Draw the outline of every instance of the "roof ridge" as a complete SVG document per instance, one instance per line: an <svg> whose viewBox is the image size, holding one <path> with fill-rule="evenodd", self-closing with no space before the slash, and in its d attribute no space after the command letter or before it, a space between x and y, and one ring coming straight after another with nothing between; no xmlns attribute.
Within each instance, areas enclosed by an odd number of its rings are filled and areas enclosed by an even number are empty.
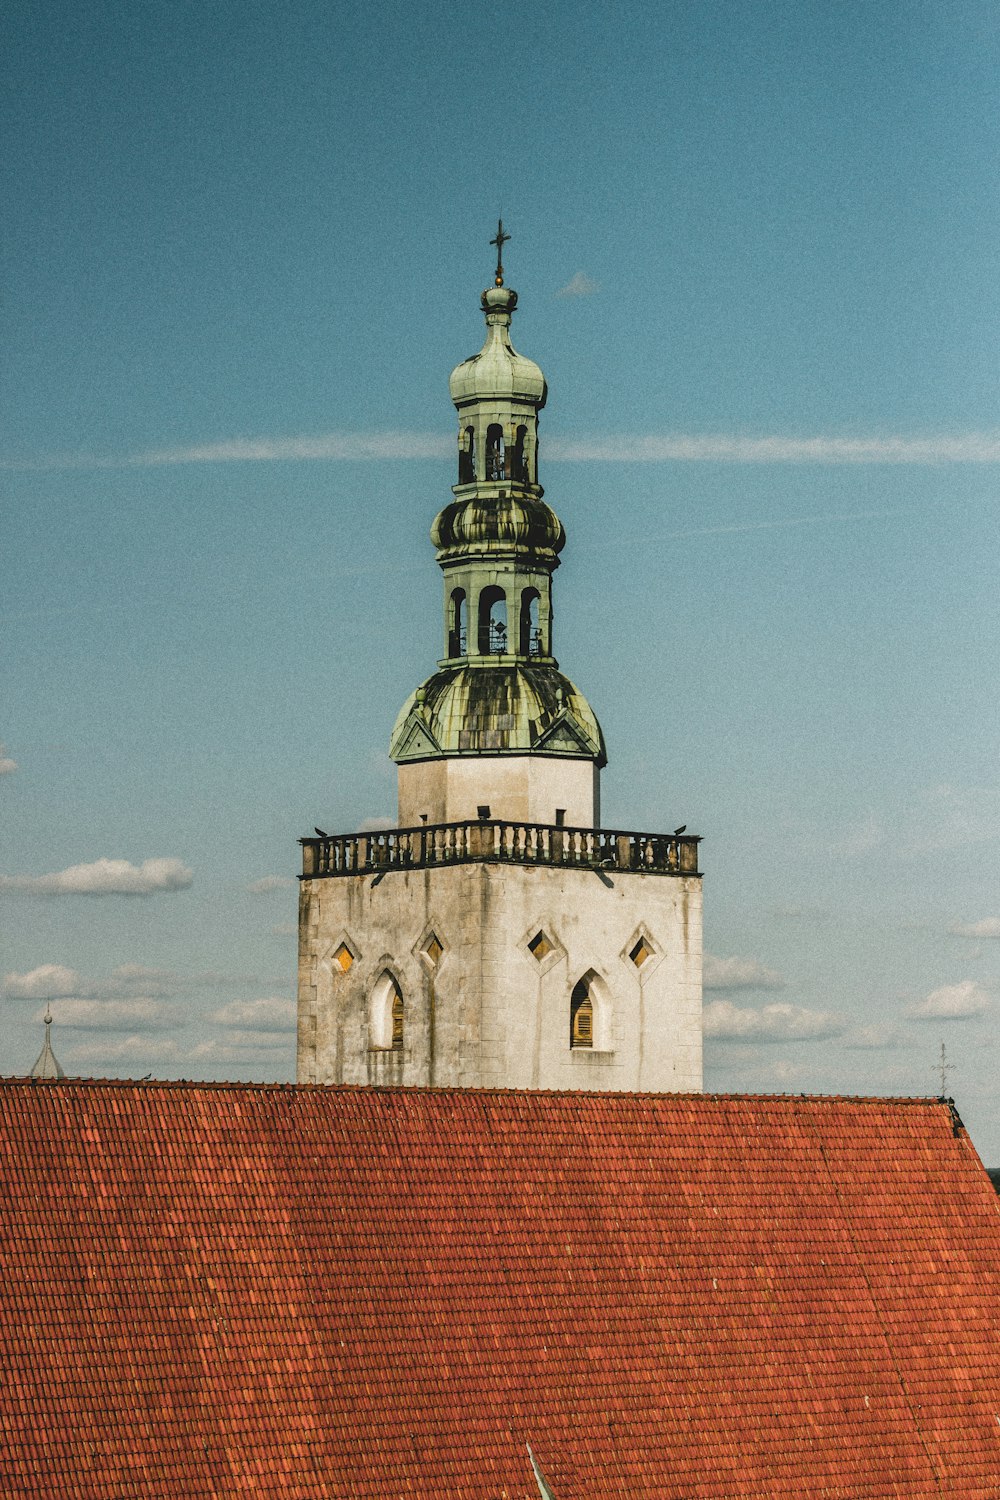
<svg viewBox="0 0 1000 1500"><path fill-rule="evenodd" d="M588 1099L599 1098L717 1102L758 1102L851 1104L944 1105L957 1117L954 1098L937 1095L866 1095L813 1093L685 1091L630 1091L570 1089L524 1089L489 1086L480 1087L302 1083L275 1081L261 1082L228 1080L97 1078L68 1077L57 1080L46 1080L46 1085L72 1089L128 1089L259 1093L436 1096L506 1097L519 1096ZM28 1085L37 1087L38 1080L28 1075L0 1076L0 1089Z"/></svg>

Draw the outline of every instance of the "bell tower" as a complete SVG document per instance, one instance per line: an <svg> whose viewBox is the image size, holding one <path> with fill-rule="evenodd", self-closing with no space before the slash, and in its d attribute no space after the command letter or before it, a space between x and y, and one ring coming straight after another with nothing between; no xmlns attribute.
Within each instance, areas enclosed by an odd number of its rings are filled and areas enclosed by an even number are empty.
<svg viewBox="0 0 1000 1500"><path fill-rule="evenodd" d="M548 392L540 367L513 349L509 334L518 294L504 285L500 254L506 237L500 224L495 283L481 295L487 335L481 351L458 366L450 377L450 394L458 414L458 473L452 501L437 515L431 534L444 577L444 654L435 673L404 704L392 735L390 755L397 763L400 825L461 821L488 805L492 816L553 825L559 816L574 826L594 827L599 821L599 769L607 762L600 725L585 698L559 670L553 649L552 580L566 536L538 481L538 418Z"/></svg>
<svg viewBox="0 0 1000 1500"><path fill-rule="evenodd" d="M298 1025L298 1081L633 1090L696 1090L701 1088L701 889L697 836L602 829L598 778L607 758L600 724L585 697L560 670L554 652L552 587L566 535L539 482L538 420L548 392L540 367L514 350L509 333L518 295L503 283L503 223L498 225L495 281L480 297L487 330L483 348L452 371L449 390L458 415L457 483L430 532L444 581L443 653L435 670L404 703L391 734L390 753L398 768L399 827L381 833L324 835L302 840Z"/></svg>

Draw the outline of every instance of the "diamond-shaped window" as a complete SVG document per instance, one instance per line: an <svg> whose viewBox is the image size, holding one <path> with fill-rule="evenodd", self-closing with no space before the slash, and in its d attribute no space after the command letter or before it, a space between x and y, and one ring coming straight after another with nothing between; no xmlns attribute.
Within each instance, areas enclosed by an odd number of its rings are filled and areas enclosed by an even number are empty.
<svg viewBox="0 0 1000 1500"><path fill-rule="evenodd" d="M640 937L633 947L628 955L637 968L641 967L644 962L652 955L652 949L644 937Z"/></svg>
<svg viewBox="0 0 1000 1500"><path fill-rule="evenodd" d="M426 957L432 964L437 965L441 958L444 950L442 945L435 933L430 932L424 944L422 951Z"/></svg>
<svg viewBox="0 0 1000 1500"><path fill-rule="evenodd" d="M343 973L347 973L354 963L354 956L346 944L342 942L338 946L333 955L333 961L340 969Z"/></svg>
<svg viewBox="0 0 1000 1500"><path fill-rule="evenodd" d="M527 945L530 952L540 962L552 951L554 944L543 930L539 930Z"/></svg>

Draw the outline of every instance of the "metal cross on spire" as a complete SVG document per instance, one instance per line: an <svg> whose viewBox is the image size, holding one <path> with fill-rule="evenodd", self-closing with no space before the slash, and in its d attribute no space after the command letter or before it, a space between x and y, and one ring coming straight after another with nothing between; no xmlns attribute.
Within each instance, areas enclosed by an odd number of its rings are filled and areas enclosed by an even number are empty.
<svg viewBox="0 0 1000 1500"><path fill-rule="evenodd" d="M495 283L498 287L503 286L503 276L502 253L503 245L509 241L511 236L505 233L501 217L498 221L497 235L490 241L490 245L495 245L497 249L497 263Z"/></svg>

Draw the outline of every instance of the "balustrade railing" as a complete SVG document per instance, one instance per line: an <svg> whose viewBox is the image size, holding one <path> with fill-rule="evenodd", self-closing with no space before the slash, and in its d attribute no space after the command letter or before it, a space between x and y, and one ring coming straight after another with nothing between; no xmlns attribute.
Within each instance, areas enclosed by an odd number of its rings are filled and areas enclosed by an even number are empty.
<svg viewBox="0 0 1000 1500"><path fill-rule="evenodd" d="M675 875L698 874L698 836L566 827L511 821L470 821L303 839L303 878L320 878L433 867L471 862L558 866Z"/></svg>

